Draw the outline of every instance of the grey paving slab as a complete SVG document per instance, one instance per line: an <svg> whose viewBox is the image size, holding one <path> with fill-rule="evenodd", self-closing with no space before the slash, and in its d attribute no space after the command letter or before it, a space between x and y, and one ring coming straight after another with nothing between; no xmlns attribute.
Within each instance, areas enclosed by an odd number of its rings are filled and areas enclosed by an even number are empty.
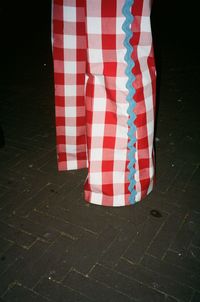
<svg viewBox="0 0 200 302"><path fill-rule="evenodd" d="M58 283L48 278L42 278L35 288L36 289L34 290L43 295L52 301L57 302L64 302L68 301L73 302L86 302L95 301L71 288L60 283Z"/></svg>
<svg viewBox="0 0 200 302"><path fill-rule="evenodd" d="M97 264L90 273L89 276L90 276L95 279L102 283L106 284L115 289L120 291L121 292L134 299L134 301L159 301L164 301L165 299L165 295L154 290L145 285L141 282L132 279L127 277L127 276L113 270L111 270L105 267L98 264Z"/></svg>
<svg viewBox="0 0 200 302"><path fill-rule="evenodd" d="M134 280L139 280L137 281L141 282L147 286L159 292L164 293L178 300L185 301L190 301L191 298L193 293L193 289L182 284L177 280L175 281L171 278L167 276L162 275L159 270L155 272L147 268L145 268L141 266L132 264L125 259L122 259L119 263L116 269L116 270Z"/></svg>
<svg viewBox="0 0 200 302"><path fill-rule="evenodd" d="M37 293L33 292L33 291L23 287L23 286L16 284L14 284L11 288L10 287L4 296L3 295L3 300L9 302L27 301L38 302L45 302L50 301L50 300L41 296Z"/></svg>
<svg viewBox="0 0 200 302"><path fill-rule="evenodd" d="M89 277L86 277L78 272L74 271L72 271L67 277L64 281L64 284L74 289L96 301L119 301L119 302L124 301L122 302L135 301L132 299L118 290L113 289L108 286L93 279Z"/></svg>

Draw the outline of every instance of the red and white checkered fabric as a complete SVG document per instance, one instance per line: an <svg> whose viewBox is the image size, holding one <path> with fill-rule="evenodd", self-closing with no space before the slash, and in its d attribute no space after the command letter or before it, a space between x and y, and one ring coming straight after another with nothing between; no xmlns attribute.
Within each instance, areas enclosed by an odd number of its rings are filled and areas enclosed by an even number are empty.
<svg viewBox="0 0 200 302"><path fill-rule="evenodd" d="M108 206L122 206L130 204L129 198L128 161L128 122L129 117L127 113L128 103L126 99L128 92L126 86L128 80L125 72L127 64L124 58L126 53L124 44L125 34L122 28L125 18L122 12L125 0L53 0L52 15L52 37L54 72L58 165L59 170L68 170L88 167L88 175L84 187L86 201L96 204ZM133 34L131 44L134 49L132 55L135 65L132 71L135 77L134 86L136 92L134 96L136 118L135 122L136 128L135 178L136 202L141 200L152 190L155 178L154 167L154 151L153 146L155 111L155 91L156 77L150 20L151 0L134 0L132 7L132 13L134 20L131 27Z"/></svg>

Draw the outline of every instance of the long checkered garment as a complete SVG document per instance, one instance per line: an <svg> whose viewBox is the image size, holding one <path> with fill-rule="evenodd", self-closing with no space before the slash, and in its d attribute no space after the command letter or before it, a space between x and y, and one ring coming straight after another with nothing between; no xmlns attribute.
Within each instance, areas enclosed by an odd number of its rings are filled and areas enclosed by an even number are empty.
<svg viewBox="0 0 200 302"><path fill-rule="evenodd" d="M155 114L155 93L156 75L150 22L151 0L99 0L54 0L52 8L52 39L54 70L56 123L58 166L59 171L75 169L88 168L88 175L84 184L85 200L95 204L107 206L125 206L139 201L151 192L155 180L153 143Z"/></svg>

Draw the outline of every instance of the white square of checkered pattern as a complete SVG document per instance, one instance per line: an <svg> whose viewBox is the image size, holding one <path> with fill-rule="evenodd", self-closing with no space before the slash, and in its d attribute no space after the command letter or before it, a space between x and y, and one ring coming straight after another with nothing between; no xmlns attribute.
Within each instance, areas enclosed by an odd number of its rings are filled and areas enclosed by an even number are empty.
<svg viewBox="0 0 200 302"><path fill-rule="evenodd" d="M67 49L76 49L77 43L76 45L77 41L76 36L74 35L64 35L64 48Z"/></svg>
<svg viewBox="0 0 200 302"><path fill-rule="evenodd" d="M128 93L128 91L126 87L127 79L127 77L123 76L125 77L116 77L115 81L116 89L117 91L121 92L125 92L125 95L129 94ZM128 103L123 102L124 105Z"/></svg>
<svg viewBox="0 0 200 302"><path fill-rule="evenodd" d="M124 37L124 33L122 29L122 26L125 20L125 17L123 16L121 17L117 17L116 20L116 34L119 35L123 35Z"/></svg>
<svg viewBox="0 0 200 302"><path fill-rule="evenodd" d="M87 31L88 35L93 34L97 34L97 36L100 32L101 34L102 26L102 22L101 24L102 19L99 17L89 17L88 15L87 20Z"/></svg>
<svg viewBox="0 0 200 302"><path fill-rule="evenodd" d="M106 104L106 99L104 98L95 98L95 101L93 103L93 108L92 108L94 112L98 112L97 113L101 112L105 112Z"/></svg>
<svg viewBox="0 0 200 302"><path fill-rule="evenodd" d="M74 155L77 151L77 146L75 145L67 144L66 147L66 152L70 153L74 153Z"/></svg>
<svg viewBox="0 0 200 302"><path fill-rule="evenodd" d="M119 185L123 185L124 187L124 171L114 171L113 174L113 184Z"/></svg>
<svg viewBox="0 0 200 302"><path fill-rule="evenodd" d="M103 181L103 175L101 172L100 174L98 170L97 172L90 172L90 174L89 181L92 186L96 185L101 186Z"/></svg>
<svg viewBox="0 0 200 302"><path fill-rule="evenodd" d="M91 63L101 63L103 59L102 56L102 50L100 49L94 49L90 48L88 52L88 58Z"/></svg>
<svg viewBox="0 0 200 302"><path fill-rule="evenodd" d="M147 16L142 16L141 19L141 32L147 32L151 33L151 29L150 18Z"/></svg>
<svg viewBox="0 0 200 302"><path fill-rule="evenodd" d="M115 149L114 152L114 163L118 161L119 161L120 166L123 167L122 169L124 169L123 162L124 163L126 161L127 157L127 149L125 145L123 147L125 148L121 149L123 148L119 149Z"/></svg>
<svg viewBox="0 0 200 302"><path fill-rule="evenodd" d="M76 136L76 133L77 129L76 125L72 126L70 126L66 125L65 128L65 130L68 136L72 136L72 137Z"/></svg>
<svg viewBox="0 0 200 302"><path fill-rule="evenodd" d="M113 206L117 207L120 206L125 206L125 202L124 198L125 194L122 194L118 195L114 195L113 200Z"/></svg>
<svg viewBox="0 0 200 302"><path fill-rule="evenodd" d="M92 137L103 137L104 135L104 126L105 128L104 124L94 124L93 122L92 127Z"/></svg>
<svg viewBox="0 0 200 302"><path fill-rule="evenodd" d="M63 16L63 20L65 21L72 22L76 22L76 7L74 7L66 6L65 8L64 6Z"/></svg>
<svg viewBox="0 0 200 302"><path fill-rule="evenodd" d="M75 106L72 107L68 106L69 107L65 107L64 116L67 118L71 118L69 117L75 118L77 115L77 110Z"/></svg>
<svg viewBox="0 0 200 302"><path fill-rule="evenodd" d="M69 75L73 74L76 74L77 72L77 65L76 61L72 61L70 62L64 62L64 69L66 74L71 74Z"/></svg>
<svg viewBox="0 0 200 302"><path fill-rule="evenodd" d="M77 85L65 85L65 94L66 98L68 96L76 96L77 90Z"/></svg>
<svg viewBox="0 0 200 302"><path fill-rule="evenodd" d="M144 45L140 45L137 47L138 57L139 58L147 58L149 56L151 49L151 45L147 45L143 46Z"/></svg>
<svg viewBox="0 0 200 302"><path fill-rule="evenodd" d="M103 149L101 148L94 148L90 150L90 161L95 161L93 162L102 161L103 155L102 157L103 153Z"/></svg>

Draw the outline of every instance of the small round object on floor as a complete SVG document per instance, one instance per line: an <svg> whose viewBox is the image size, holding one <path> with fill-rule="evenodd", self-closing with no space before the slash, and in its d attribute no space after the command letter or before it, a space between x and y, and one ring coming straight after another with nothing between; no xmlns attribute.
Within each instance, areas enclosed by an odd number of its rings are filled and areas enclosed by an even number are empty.
<svg viewBox="0 0 200 302"><path fill-rule="evenodd" d="M162 215L158 210L154 209L150 211L150 214L154 217L158 218L162 217Z"/></svg>

